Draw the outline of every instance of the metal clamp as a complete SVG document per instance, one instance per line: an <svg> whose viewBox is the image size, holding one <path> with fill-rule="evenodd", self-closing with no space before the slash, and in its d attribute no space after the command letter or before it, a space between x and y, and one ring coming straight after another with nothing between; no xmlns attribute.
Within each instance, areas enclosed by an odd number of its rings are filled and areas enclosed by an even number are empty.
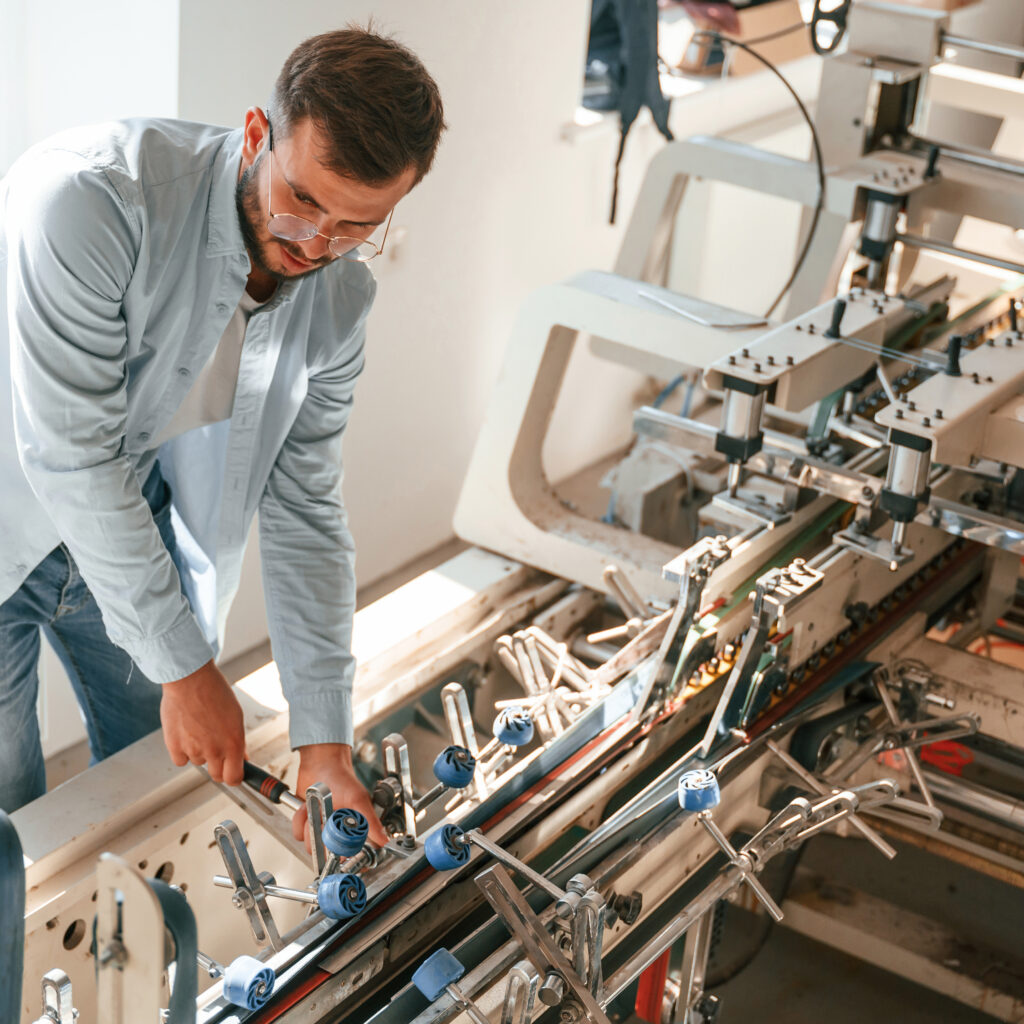
<svg viewBox="0 0 1024 1024"><path fill-rule="evenodd" d="M214 835L228 873L229 883L234 889L232 904L246 912L256 942L260 944L268 942L275 951L282 948L281 937L266 900L267 891L261 877L256 873L244 841L236 824L229 819L215 826Z"/></svg>

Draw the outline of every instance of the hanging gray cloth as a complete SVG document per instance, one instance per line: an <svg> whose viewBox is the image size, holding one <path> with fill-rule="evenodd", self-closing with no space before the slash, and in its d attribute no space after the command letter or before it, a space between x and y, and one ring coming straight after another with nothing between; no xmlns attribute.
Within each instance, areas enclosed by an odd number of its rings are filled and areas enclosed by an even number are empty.
<svg viewBox="0 0 1024 1024"><path fill-rule="evenodd" d="M598 54L615 70L618 87L618 107L621 119L621 133L615 165L610 220L614 224L616 214L619 170L629 130L643 106L648 107L660 132L671 142L673 136L668 126L669 102L662 93L659 79L657 41L658 21L657 0L594 0L592 8L590 43L588 47L588 61Z"/></svg>

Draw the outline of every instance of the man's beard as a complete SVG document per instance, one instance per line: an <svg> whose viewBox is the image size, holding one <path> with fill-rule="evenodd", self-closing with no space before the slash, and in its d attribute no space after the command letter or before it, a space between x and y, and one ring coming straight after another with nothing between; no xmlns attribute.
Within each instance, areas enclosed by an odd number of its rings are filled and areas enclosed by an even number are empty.
<svg viewBox="0 0 1024 1024"><path fill-rule="evenodd" d="M261 187L257 182L257 170L263 162L263 153L255 162L244 170L236 185L235 192L235 201L240 231L254 267L279 282L284 282L308 275L322 269L334 260L326 259L308 270L292 273L271 267L268 246L276 243L300 260L307 260L298 247L283 240L264 241L260 236L258 225L264 223L265 218L260 206Z"/></svg>

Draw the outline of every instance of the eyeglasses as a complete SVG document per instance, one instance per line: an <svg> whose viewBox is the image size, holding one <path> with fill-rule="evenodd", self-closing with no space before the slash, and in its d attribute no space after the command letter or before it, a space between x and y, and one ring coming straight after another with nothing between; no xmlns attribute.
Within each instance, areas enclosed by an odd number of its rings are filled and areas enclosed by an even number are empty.
<svg viewBox="0 0 1024 1024"><path fill-rule="evenodd" d="M389 214L382 240L379 247L372 241L351 236L328 236L319 231L314 223L304 218L290 214L273 214L271 207L273 175L273 162L272 141L268 141L268 155L270 162L270 173L268 177L268 216L267 227L271 234L282 240L298 242L308 241L316 237L326 238L328 242L328 249L335 257L354 262L367 262L382 254L394 210Z"/></svg>

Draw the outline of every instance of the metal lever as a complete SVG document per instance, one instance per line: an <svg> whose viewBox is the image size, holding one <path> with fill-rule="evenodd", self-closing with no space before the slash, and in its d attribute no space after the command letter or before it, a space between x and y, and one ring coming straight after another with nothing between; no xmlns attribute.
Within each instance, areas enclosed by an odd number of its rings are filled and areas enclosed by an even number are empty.
<svg viewBox="0 0 1024 1024"><path fill-rule="evenodd" d="M820 795L837 794L840 790L830 787L808 771L786 752L779 748L774 741L769 739L767 743L768 748L780 761L810 789ZM897 851L859 817L854 814L849 815L850 824L888 859L893 859L896 855Z"/></svg>
<svg viewBox="0 0 1024 1024"><path fill-rule="evenodd" d="M476 877L475 882L496 912L522 946L532 964L545 980L541 987L541 997L545 1005L553 1005L549 1000L558 995L562 1006L562 1018L570 1020L586 1020L592 1024L611 1024L609 1019L593 994L566 959L502 866L493 865ZM559 982L570 991L563 996L564 990L557 992Z"/></svg>

